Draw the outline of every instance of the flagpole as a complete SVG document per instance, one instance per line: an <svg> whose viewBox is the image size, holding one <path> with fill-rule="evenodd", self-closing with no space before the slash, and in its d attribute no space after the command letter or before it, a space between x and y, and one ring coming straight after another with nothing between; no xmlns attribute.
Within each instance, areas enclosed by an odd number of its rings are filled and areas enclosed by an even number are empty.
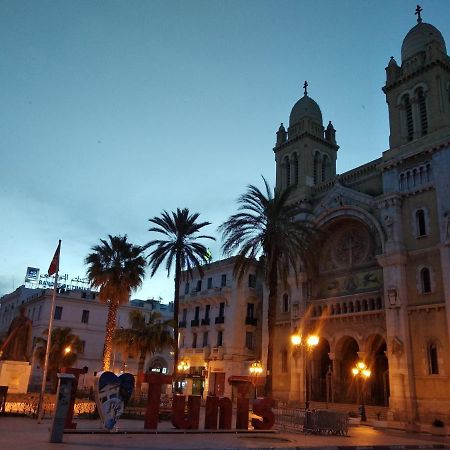
<svg viewBox="0 0 450 450"><path fill-rule="evenodd" d="M57 291L57 287L59 268L59 253L56 267L54 287L53 291L48 329L47 341L44 367L42 384L41 391L38 404L38 423L41 423L44 410L43 406L45 393L46 382L48 370L48 366L49 356L51 345L51 337L56 298ZM60 251L61 239L59 241L57 252Z"/></svg>

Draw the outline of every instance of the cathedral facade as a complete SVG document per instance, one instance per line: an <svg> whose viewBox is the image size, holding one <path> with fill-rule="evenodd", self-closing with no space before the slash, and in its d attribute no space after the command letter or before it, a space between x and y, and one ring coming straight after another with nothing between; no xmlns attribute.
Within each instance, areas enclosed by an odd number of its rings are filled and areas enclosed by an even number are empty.
<svg viewBox="0 0 450 450"><path fill-rule="evenodd" d="M304 402L307 390L312 400L339 403L356 403L358 394L351 369L361 360L371 369L371 377L364 383L366 403L386 407L389 419L400 422L430 424L435 419L450 423L450 158L450 61L442 34L434 26L422 21L419 10L418 22L407 34L402 44L400 65L391 57L386 70L386 83L383 89L388 106L390 129L389 148L377 159L340 175L336 174L337 143L335 130L331 122L324 126L320 108L308 94L306 82L304 95L292 108L287 129L282 124L277 133L275 152L277 190L294 185L293 201L307 209L315 225L324 232L323 242L318 252L318 268L311 276L303 272L299 284L292 279L287 287L281 287L277 317L274 374L274 396L280 399ZM290 335L295 328L302 334L315 333L320 337L319 345L312 350L296 351L290 342Z"/></svg>

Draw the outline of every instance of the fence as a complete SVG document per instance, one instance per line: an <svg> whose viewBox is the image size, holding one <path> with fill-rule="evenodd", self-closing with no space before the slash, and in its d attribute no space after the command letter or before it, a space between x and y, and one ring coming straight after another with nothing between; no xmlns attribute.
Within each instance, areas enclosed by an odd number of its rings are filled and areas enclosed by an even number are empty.
<svg viewBox="0 0 450 450"><path fill-rule="evenodd" d="M280 407L282 406L275 408L274 407L273 411L275 415L275 428L282 430L295 431L299 432L303 431L303 427L305 416L305 411L304 409L289 407Z"/></svg>

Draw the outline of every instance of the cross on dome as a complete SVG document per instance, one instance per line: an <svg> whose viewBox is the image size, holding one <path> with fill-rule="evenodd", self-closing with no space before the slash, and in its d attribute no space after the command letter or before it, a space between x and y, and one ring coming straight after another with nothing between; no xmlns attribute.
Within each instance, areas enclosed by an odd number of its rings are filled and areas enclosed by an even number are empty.
<svg viewBox="0 0 450 450"><path fill-rule="evenodd" d="M419 16L417 17L417 21L418 23L422 23L421 13L423 10L420 5L417 5L417 7L415 11L415 15Z"/></svg>
<svg viewBox="0 0 450 450"><path fill-rule="evenodd" d="M308 81L307 83L306 79L303 86L304 90L304 95L307 96L308 94L307 89L308 85Z"/></svg>

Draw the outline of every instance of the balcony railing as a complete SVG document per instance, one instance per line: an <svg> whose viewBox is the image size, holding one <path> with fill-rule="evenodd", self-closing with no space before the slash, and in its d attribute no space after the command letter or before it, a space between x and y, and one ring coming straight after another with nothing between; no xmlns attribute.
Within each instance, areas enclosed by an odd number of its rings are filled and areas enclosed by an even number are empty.
<svg viewBox="0 0 450 450"><path fill-rule="evenodd" d="M376 292L371 294L359 294L339 298L327 299L326 301L320 300L312 301L310 302L311 314L312 319L326 318L345 315L359 315L373 313L384 310L384 301L382 293Z"/></svg>
<svg viewBox="0 0 450 450"><path fill-rule="evenodd" d="M257 319L252 317L246 317L245 320L245 324L248 325L256 326L257 324Z"/></svg>
<svg viewBox="0 0 450 450"><path fill-rule="evenodd" d="M201 321L201 325L204 326L210 325L210 318L203 318Z"/></svg>
<svg viewBox="0 0 450 450"><path fill-rule="evenodd" d="M180 321L179 324L179 328L186 328L187 324L186 321Z"/></svg>
<svg viewBox="0 0 450 450"><path fill-rule="evenodd" d="M224 322L225 317L223 316L219 316L215 318L215 324L223 324Z"/></svg>
<svg viewBox="0 0 450 450"><path fill-rule="evenodd" d="M198 327L200 322L199 319L193 319L195 320L191 320L191 327Z"/></svg>

